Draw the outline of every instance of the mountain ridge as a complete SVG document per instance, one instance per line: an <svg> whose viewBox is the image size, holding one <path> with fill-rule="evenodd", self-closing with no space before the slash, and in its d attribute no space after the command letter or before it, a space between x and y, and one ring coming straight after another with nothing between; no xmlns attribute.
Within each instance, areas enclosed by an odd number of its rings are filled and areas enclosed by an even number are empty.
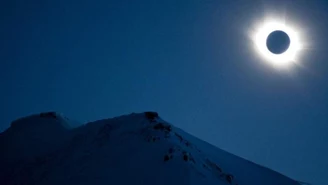
<svg viewBox="0 0 328 185"><path fill-rule="evenodd" d="M100 120L88 123L76 128L65 128L63 132L59 132L49 136L51 140L45 144L36 144L39 138L30 142L25 137L26 141L15 142L16 137L6 131L0 134L0 149L7 152L8 157L0 156L0 175L0 181L8 185L21 183L40 184L105 184L109 182L113 184L186 184L253 185L265 184L270 185L298 185L299 183L279 173L229 153L192 136L160 118L157 112L145 112L143 113L134 113L113 118ZM65 122L57 113L46 114L42 113L37 116L20 119L21 124L34 124L29 122L39 120L38 116L43 120ZM33 151L28 155L24 155L26 148L21 146L22 142L30 143L30 147L34 144L37 148L29 148ZM7 131L18 128L13 123ZM46 139L49 134L43 135ZM13 142L6 143L5 140Z"/></svg>

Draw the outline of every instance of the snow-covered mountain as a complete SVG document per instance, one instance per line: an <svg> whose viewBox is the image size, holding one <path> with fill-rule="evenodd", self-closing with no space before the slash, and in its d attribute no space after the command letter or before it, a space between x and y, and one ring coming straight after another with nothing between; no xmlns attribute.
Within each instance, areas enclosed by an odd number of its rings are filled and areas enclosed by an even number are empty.
<svg viewBox="0 0 328 185"><path fill-rule="evenodd" d="M253 185L299 185L298 182L274 171L251 162L224 151L197 138L175 127L163 120L154 112L149 112L134 114L92 122L76 128L70 128L70 120L57 113L49 112L30 116L14 121L8 129L0 134L0 185L7 185L128 185Z"/></svg>

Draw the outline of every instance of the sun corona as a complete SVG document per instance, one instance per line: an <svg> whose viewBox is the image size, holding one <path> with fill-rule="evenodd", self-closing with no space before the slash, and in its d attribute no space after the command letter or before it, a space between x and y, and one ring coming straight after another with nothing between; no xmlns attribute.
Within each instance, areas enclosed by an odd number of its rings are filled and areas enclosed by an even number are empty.
<svg viewBox="0 0 328 185"><path fill-rule="evenodd" d="M258 27L255 31L252 36L253 41L255 45L255 48L264 59L272 64L276 66L282 67L283 66L287 66L293 63L297 62L297 56L300 50L302 49L299 36L295 28L293 28L287 24L283 22L275 21L265 21L265 22L258 26ZM266 43L267 39L270 34L271 33L275 31L282 31L286 33L290 39L290 44L288 48L285 52L278 54L273 53L268 50Z"/></svg>

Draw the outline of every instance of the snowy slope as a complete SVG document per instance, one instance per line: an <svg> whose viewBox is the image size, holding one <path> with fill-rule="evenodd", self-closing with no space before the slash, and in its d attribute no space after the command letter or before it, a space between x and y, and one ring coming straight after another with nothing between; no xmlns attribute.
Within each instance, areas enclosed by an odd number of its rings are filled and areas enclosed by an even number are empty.
<svg viewBox="0 0 328 185"><path fill-rule="evenodd" d="M134 114L93 122L74 129L69 127L69 120L57 113L44 113L23 118L13 122L9 129L0 134L0 183L6 185L23 184L46 185L69 185L73 184L88 185L116 184L153 185L197 185L201 184L210 185L296 185L300 183L278 173L228 153L194 137L175 127L158 117L157 113L147 112L146 113Z"/></svg>

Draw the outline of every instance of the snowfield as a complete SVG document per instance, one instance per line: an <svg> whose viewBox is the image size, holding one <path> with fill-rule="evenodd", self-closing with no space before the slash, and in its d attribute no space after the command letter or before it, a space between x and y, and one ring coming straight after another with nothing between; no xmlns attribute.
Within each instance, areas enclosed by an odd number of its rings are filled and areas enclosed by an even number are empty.
<svg viewBox="0 0 328 185"><path fill-rule="evenodd" d="M0 134L0 185L114 185L299 185L300 183L274 171L251 162L222 150L191 135L161 119L156 112L135 113L128 115L92 122L76 128L71 128L69 119L55 112L49 112L22 118L12 122L11 127Z"/></svg>

